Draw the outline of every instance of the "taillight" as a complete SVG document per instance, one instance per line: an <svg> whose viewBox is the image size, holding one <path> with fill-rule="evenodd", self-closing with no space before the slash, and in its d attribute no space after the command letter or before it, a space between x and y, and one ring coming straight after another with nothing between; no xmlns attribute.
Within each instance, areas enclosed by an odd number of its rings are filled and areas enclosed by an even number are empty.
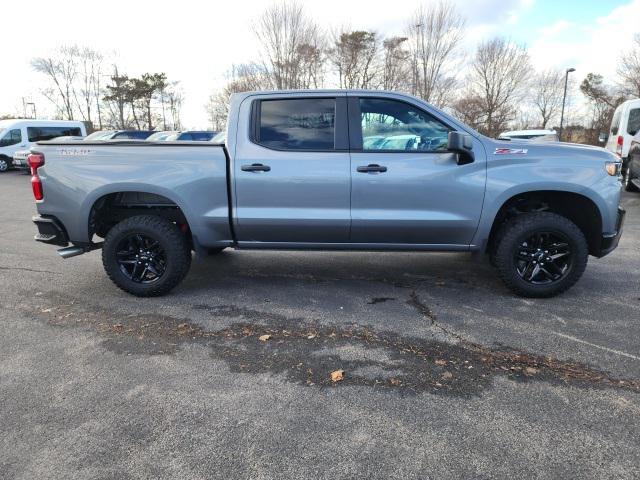
<svg viewBox="0 0 640 480"><path fill-rule="evenodd" d="M45 164L45 160L44 155L37 153L33 153L28 156L27 160L30 167L32 176L31 179L31 183L33 191L34 196L36 200L43 200L43 190L41 180L38 175L38 169Z"/></svg>
<svg viewBox="0 0 640 480"><path fill-rule="evenodd" d="M624 137L621 135L620 134L617 138L616 153L617 155L622 156L623 148Z"/></svg>

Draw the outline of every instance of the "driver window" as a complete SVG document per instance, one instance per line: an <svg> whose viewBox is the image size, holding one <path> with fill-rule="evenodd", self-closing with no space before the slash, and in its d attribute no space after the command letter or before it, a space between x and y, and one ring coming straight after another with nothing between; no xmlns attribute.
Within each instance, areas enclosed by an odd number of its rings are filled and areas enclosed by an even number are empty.
<svg viewBox="0 0 640 480"><path fill-rule="evenodd" d="M446 151L448 138L449 128L429 114L406 103L394 100L370 98L360 98L361 120L364 151L404 151L437 152Z"/></svg>
<svg viewBox="0 0 640 480"><path fill-rule="evenodd" d="M9 146L14 145L21 142L22 138L20 129L11 129L0 141L0 146Z"/></svg>

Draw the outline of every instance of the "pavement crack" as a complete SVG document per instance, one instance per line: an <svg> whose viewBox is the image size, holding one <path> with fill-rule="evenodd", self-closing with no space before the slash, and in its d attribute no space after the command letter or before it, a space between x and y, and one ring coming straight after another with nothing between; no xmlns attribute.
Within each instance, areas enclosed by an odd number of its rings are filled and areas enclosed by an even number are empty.
<svg viewBox="0 0 640 480"><path fill-rule="evenodd" d="M61 275L63 273L59 272L50 271L48 270L34 269L23 267L12 267L0 266L0 270L10 270L23 271L39 273L45 273L57 275Z"/></svg>

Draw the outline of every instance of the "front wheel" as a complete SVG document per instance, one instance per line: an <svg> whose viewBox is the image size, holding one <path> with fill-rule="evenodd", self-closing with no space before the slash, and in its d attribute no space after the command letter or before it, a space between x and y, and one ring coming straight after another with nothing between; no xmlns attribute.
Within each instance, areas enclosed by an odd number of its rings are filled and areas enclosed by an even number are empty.
<svg viewBox="0 0 640 480"><path fill-rule="evenodd" d="M0 158L0 172L6 172L9 168L9 161L5 158Z"/></svg>
<svg viewBox="0 0 640 480"><path fill-rule="evenodd" d="M588 260L588 246L583 233L572 221L560 215L547 212L534 212L520 215L507 222L501 233L495 256L495 261L500 277L507 286L518 295L526 297L551 297L563 292L575 284L583 274Z"/></svg>
<svg viewBox="0 0 640 480"><path fill-rule="evenodd" d="M175 224L166 219L156 216L145 215L130 217L115 225L107 234L103 245L102 256L103 265L109 277L118 287L127 292L140 297L160 296L168 292L180 283L188 272L191 261L191 251L186 237Z"/></svg>

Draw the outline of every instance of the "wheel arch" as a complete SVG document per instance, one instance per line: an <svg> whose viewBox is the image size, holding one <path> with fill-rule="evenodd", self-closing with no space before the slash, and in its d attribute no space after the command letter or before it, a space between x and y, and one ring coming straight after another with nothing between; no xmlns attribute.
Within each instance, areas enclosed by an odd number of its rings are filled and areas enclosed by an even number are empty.
<svg viewBox="0 0 640 480"><path fill-rule="evenodd" d="M485 232L484 251L490 251L495 245L500 228L505 222L521 213L533 211L548 211L562 215L572 221L583 233L587 241L590 254L595 254L600 246L603 224L603 214L598 202L584 192L568 190L540 189L534 189L513 193L495 204L490 222L486 222Z"/></svg>
<svg viewBox="0 0 640 480"><path fill-rule="evenodd" d="M90 240L95 233L104 238L104 234L114 225L101 225L100 222L127 218L132 216L146 214L157 215L183 225L191 232L195 225L193 218L186 204L175 192L165 188L153 185L110 184L109 186L95 190L85 199L82 209L87 220L86 225L87 236ZM110 213L114 215L109 218Z"/></svg>

